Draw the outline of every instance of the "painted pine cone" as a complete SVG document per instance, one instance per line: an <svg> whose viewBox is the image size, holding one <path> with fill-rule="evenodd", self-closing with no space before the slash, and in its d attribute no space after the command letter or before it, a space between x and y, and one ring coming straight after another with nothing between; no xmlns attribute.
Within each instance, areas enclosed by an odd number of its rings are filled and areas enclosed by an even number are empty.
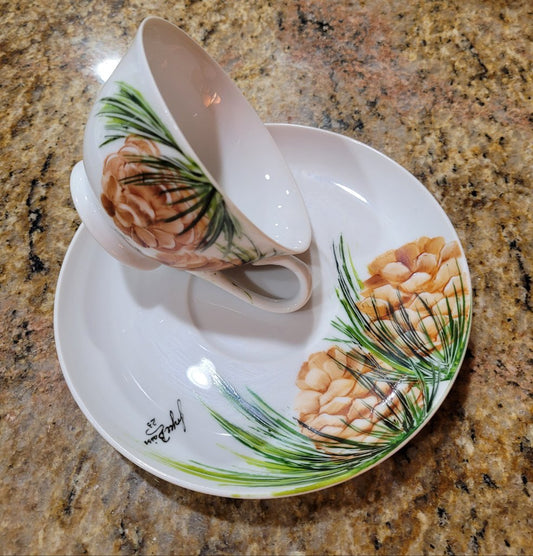
<svg viewBox="0 0 533 556"><path fill-rule="evenodd" d="M457 318L460 304L467 312L469 295L467 281L461 272L458 260L462 255L459 245L456 241L446 243L443 237L428 238L422 237L415 241L405 244L397 249L388 251L374 259L368 266L370 277L364 282L361 299L357 304L358 308L373 321L379 320L382 326L388 329L392 337L398 337L398 325L415 333L423 346L430 351L441 348L441 342L437 329L446 325L450 318Z"/></svg>
<svg viewBox="0 0 533 556"><path fill-rule="evenodd" d="M398 393L421 407L423 403L423 392L415 385L406 382L375 380L370 373L372 368L362 362L356 351L346 353L337 347L332 347L326 352L315 353L302 365L295 384L300 388L295 401L295 405L302 432L314 440L322 441L332 437L366 443L380 442L380 433L385 430L384 420L388 419L397 421L401 416L403 409ZM325 447L318 442L318 447L327 451L336 451L329 446Z"/></svg>

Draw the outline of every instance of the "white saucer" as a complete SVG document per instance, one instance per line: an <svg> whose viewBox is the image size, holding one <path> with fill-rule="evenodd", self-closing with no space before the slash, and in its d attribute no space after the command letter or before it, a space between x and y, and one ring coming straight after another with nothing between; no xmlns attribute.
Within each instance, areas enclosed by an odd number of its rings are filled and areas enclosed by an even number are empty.
<svg viewBox="0 0 533 556"><path fill-rule="evenodd" d="M149 272L126 268L109 256L81 225L69 248L58 281L55 305L55 337L61 367L72 394L88 419L110 444L137 465L170 482L205 493L231 497L267 498L306 492L339 483L372 467L399 449L429 420L448 393L464 356L470 328L470 282L466 261L451 223L432 196L412 175L383 155L365 145L336 134L306 127L274 124L268 127L286 158L303 193L313 226L314 241L308 257L313 268L314 289L311 302L296 314L278 315L262 312L181 271L165 267ZM344 344L345 334L331 323L349 320L337 294L339 272L345 272L359 292L353 269L363 281L369 277L368 264L382 254L423 238L441 237L449 245L455 241L460 253L454 260L460 266L462 290L440 305L451 312L450 300L462 301L462 312L446 329L454 328L446 345L421 358L412 353L406 366L396 332L389 335L390 358L384 357L394 370L380 371L381 364L364 376L353 375L323 354L333 346L369 355L354 339ZM364 395L339 391L336 402L353 404L358 400L372 415L373 423L370 434L364 432L364 419L339 418L318 390L301 391L314 385L312 376L325 378L320 363L325 358L331 372L366 388ZM301 428L296 418L308 419L310 398L321 403L314 411L327 425L313 443L309 428ZM410 395L395 383L405 375L410 389L415 381L425 397ZM284 288L286 277L277 270L267 271L268 279ZM345 428L346 443L335 441L335 430ZM396 386L391 395L381 387L388 381ZM325 352L311 362L299 371L312 354ZM344 260L339 243L341 236L345 245Z"/></svg>

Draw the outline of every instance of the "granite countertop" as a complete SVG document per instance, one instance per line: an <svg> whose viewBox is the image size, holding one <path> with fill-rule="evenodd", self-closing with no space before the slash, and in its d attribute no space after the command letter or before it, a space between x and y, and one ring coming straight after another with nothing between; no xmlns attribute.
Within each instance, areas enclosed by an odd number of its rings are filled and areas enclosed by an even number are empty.
<svg viewBox="0 0 533 556"><path fill-rule="evenodd" d="M531 172L533 168L531 6L528 1L377 1L226 2L219 0L165 2L141 0L40 3L23 0L2 3L0 104L2 109L0 164L1 171L0 344L0 554L126 553L168 554L531 554L533 525L532 481L532 247ZM464 246L472 275L474 303L473 326L466 358L454 387L433 419L406 447L367 473L329 489L296 497L260 501L217 498L189 491L156 478L125 459L101 438L79 410L63 378L54 346L53 305L57 278L65 252L80 222L69 195L69 172L81 155L84 121L101 83L97 70L100 62L123 54L143 17L156 13L181 26L221 63L265 121L299 123L345 134L384 152L418 177L449 215Z"/></svg>

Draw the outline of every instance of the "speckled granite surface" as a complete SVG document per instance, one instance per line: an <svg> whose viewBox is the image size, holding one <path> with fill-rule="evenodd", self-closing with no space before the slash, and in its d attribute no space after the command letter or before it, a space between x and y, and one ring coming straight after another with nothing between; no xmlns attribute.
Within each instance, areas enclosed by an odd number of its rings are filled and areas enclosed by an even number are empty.
<svg viewBox="0 0 533 556"><path fill-rule="evenodd" d="M528 1L333 2L112 1L36 3L25 0L1 3L0 54L2 59L0 149L0 231L2 240L0 286L0 554L126 553L165 554L531 554L533 525L532 485L532 277L531 170L533 166L531 6ZM55 354L52 319L56 282L62 259L79 221L68 194L70 167L81 158L83 123L100 83L94 69L100 61L124 52L142 18L155 12L178 24L208 49L232 76L265 121L285 121L334 130L363 141L397 160L422 181L450 216L467 251L474 287L474 322L468 353L458 380L439 412L415 439L392 458L358 478L318 493L278 500L250 501L212 498L165 483L144 472L113 450L86 421L67 389Z"/></svg>

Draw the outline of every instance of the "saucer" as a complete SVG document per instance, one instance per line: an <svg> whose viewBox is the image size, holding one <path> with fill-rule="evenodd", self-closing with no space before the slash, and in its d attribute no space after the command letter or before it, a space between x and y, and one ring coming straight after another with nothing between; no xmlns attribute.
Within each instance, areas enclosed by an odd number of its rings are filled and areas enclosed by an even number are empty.
<svg viewBox="0 0 533 556"><path fill-rule="evenodd" d="M340 483L381 463L414 437L440 406L453 384L465 354L471 323L471 286L467 263L455 230L440 206L422 185L402 167L370 147L334 133L289 124L272 124L267 127L284 154L304 197L313 227L313 243L305 258L313 270L312 300L299 312L283 315L264 312L185 272L163 266L151 272L127 268L108 255L81 224L66 254L57 285L54 320L57 351L65 379L78 405L99 433L125 457L154 475L188 489L228 497L267 498L299 494ZM287 292L294 286L282 269L241 270L260 287Z"/></svg>

